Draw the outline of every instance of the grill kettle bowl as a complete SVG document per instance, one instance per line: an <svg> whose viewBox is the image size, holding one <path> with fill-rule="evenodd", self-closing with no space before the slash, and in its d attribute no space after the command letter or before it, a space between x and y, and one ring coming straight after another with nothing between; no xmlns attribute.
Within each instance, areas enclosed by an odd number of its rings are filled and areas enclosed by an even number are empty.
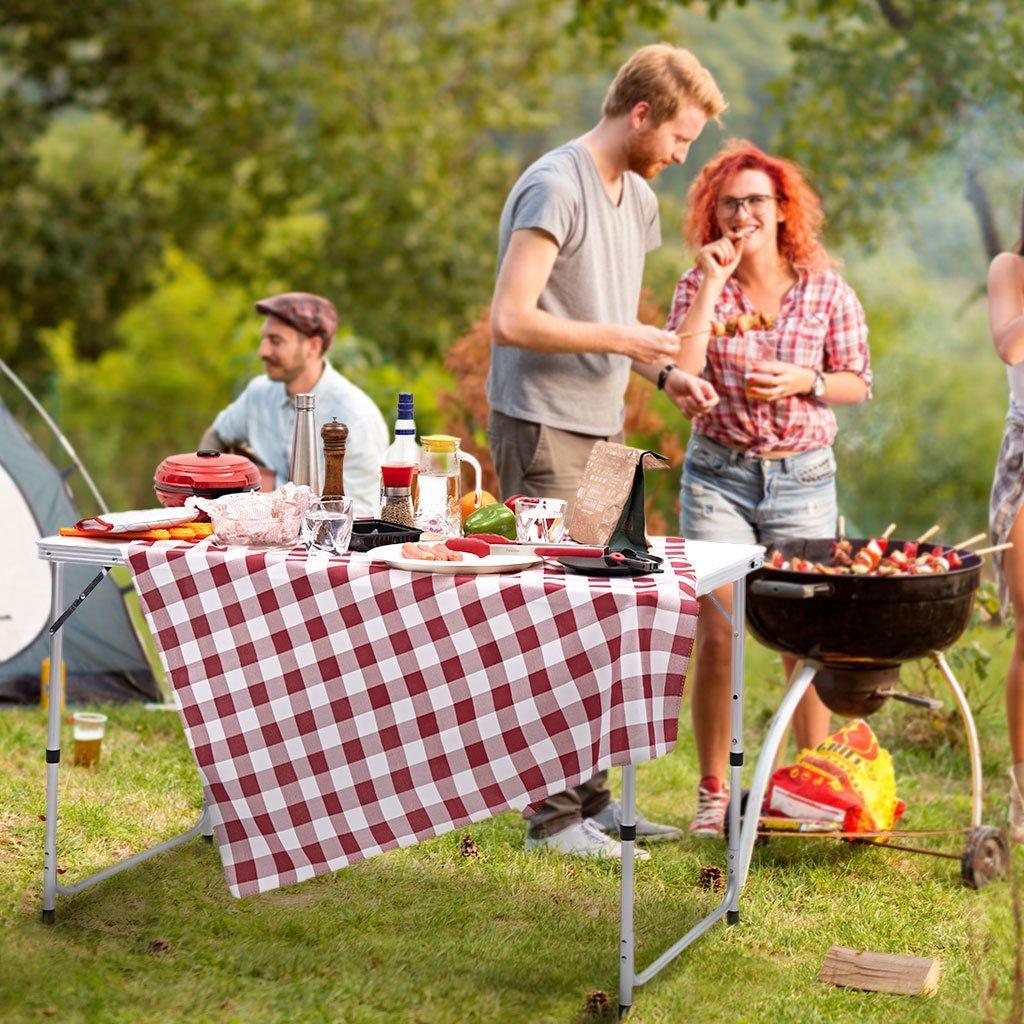
<svg viewBox="0 0 1024 1024"><path fill-rule="evenodd" d="M775 569L767 565L748 577L746 608L748 627L756 639L770 648L799 658L810 658L832 667L859 670L884 669L946 649L959 638L969 621L974 595L980 581L982 558L962 550L963 567L945 573L915 576L880 576L832 575ZM796 557L829 564L833 538L782 541L773 546L788 560ZM889 551L902 547L903 541L890 541ZM855 550L867 541L852 539Z"/></svg>

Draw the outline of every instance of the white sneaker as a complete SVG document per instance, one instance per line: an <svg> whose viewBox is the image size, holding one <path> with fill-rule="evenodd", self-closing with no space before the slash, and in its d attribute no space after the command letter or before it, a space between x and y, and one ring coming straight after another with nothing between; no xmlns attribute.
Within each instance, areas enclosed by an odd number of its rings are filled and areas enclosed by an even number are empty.
<svg viewBox="0 0 1024 1024"><path fill-rule="evenodd" d="M636 841L650 843L674 840L682 837L683 833L679 827L652 822L637 810L635 814ZM622 819L621 805L613 800L601 812L586 819L591 822L605 834L619 836Z"/></svg>
<svg viewBox="0 0 1024 1024"><path fill-rule="evenodd" d="M552 850L564 855L602 859L620 860L622 855L621 844L609 838L588 819L573 824L553 835L534 838L526 837L526 850ZM648 851L637 848L634 855L637 860L647 860L651 857Z"/></svg>

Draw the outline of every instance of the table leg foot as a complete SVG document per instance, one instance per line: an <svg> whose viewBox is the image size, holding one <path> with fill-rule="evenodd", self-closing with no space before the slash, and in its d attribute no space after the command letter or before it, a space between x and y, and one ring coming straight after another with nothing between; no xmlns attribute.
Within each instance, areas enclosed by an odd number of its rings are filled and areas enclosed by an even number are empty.
<svg viewBox="0 0 1024 1024"><path fill-rule="evenodd" d="M726 913L726 920L728 925L734 925L739 923L740 919L740 912L737 910L728 910Z"/></svg>
<svg viewBox="0 0 1024 1024"><path fill-rule="evenodd" d="M43 924L55 924L55 909L45 910L42 911L41 918Z"/></svg>
<svg viewBox="0 0 1024 1024"><path fill-rule="evenodd" d="M204 803L203 809L200 820L203 826L201 836L208 842L213 843L214 833L211 817L211 812L209 806Z"/></svg>
<svg viewBox="0 0 1024 1024"><path fill-rule="evenodd" d="M618 1019L623 1020L629 1013L631 1008L631 1004L619 1004L618 1011Z"/></svg>

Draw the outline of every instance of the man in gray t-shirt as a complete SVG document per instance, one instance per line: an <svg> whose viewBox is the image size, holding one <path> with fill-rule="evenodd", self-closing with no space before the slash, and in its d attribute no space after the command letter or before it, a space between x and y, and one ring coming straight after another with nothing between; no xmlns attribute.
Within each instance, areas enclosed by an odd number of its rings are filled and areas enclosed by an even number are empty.
<svg viewBox="0 0 1024 1024"><path fill-rule="evenodd" d="M560 319L604 325L635 325L646 253L661 244L657 197L651 188L636 172L621 173L617 205L609 195L593 155L583 139L567 143L541 157L521 176L507 199L500 222L498 263L502 265L515 231L539 232L548 248L553 243L558 252L537 304L538 308ZM621 345L596 347L594 337L578 352L528 348L494 342L489 383L489 406L508 416L598 438L617 434L623 427L624 397L632 363ZM653 332L645 340L658 356L672 356L679 341L667 332Z"/></svg>
<svg viewBox="0 0 1024 1024"><path fill-rule="evenodd" d="M490 449L505 498L517 493L562 498L571 505L591 448L598 439L622 440L625 392L631 370L658 384L688 416L711 407L718 400L708 382L673 367L680 341L675 334L637 322L645 255L660 244L657 198L647 182L673 163L682 164L708 118L716 118L726 105L711 76L688 51L661 44L641 48L620 68L606 96L600 122L583 136L546 154L527 169L511 191L502 214L499 235L499 271L491 310L492 360L488 381ZM548 848L574 855L619 858L619 810L606 789L606 771L574 789L549 798L529 820L528 849ZM651 823L637 814L636 837L650 841L679 837L680 829Z"/></svg>

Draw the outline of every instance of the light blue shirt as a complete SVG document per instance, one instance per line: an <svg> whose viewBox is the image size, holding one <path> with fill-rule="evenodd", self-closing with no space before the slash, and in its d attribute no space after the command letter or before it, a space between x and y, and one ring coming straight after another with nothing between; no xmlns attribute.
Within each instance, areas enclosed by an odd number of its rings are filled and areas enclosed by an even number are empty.
<svg viewBox="0 0 1024 1024"><path fill-rule="evenodd" d="M316 395L315 418L317 438L322 426L335 417L349 428L344 465L344 493L352 498L356 516L376 516L379 504L379 469L389 442L389 434L381 413L370 397L325 361L324 371L311 392ZM212 429L227 443L247 443L263 463L275 472L278 485L287 482L295 412L292 398L288 396L284 383L261 376L252 380L234 402L218 414ZM324 467L322 447L319 452L321 479Z"/></svg>

